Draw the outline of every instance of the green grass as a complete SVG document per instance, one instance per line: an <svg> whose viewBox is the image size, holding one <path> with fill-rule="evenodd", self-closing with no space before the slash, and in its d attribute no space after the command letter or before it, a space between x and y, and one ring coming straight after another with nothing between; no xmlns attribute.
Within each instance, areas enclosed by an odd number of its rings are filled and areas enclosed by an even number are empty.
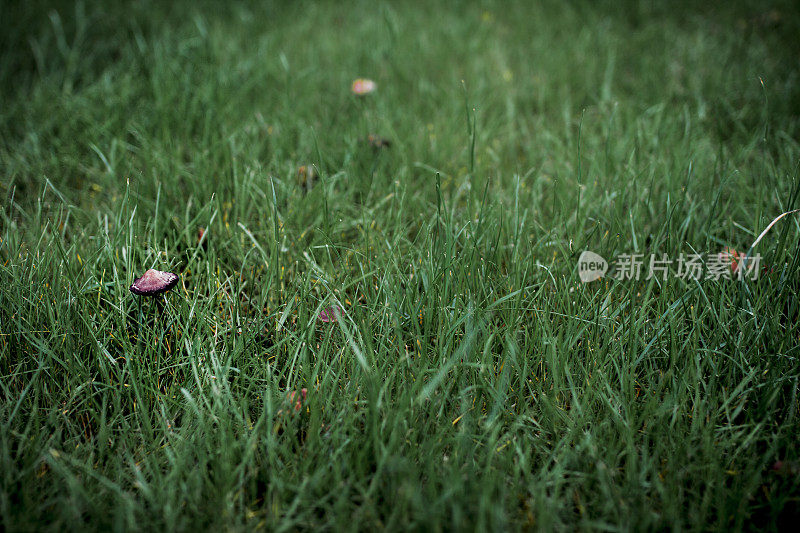
<svg viewBox="0 0 800 533"><path fill-rule="evenodd" d="M745 251L775 216L798 206L800 147L800 21L791 2L698 8L689 3L633 3L443 2L234 4L225 12L207 2L65 5L43 1L3 3L0 34L0 529L60 529L461 529L740 529L780 527L799 515L800 217L788 215L754 249L773 270L756 280L578 281L577 257L586 248L609 258L626 253L716 253L727 245ZM132 296L129 284L149 267L177 272L182 280L172 292L153 301ZM375 79L378 92L360 99L348 91L357 76ZM315 165L320 179L308 193L296 181L300 165ZM341 322L321 323L317 313L337 303L346 310ZM371 132L391 140L391 148L375 152L362 141ZM286 394L308 389L302 412L292 415Z"/></svg>

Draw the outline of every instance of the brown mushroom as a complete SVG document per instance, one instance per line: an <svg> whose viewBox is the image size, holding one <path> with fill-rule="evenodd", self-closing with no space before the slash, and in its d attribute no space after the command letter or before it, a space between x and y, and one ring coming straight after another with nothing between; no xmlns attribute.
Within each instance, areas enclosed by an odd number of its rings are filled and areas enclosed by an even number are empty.
<svg viewBox="0 0 800 533"><path fill-rule="evenodd" d="M304 165L299 167L297 174L297 184L306 192L310 191L312 187L316 184L318 177L315 167L311 165Z"/></svg>
<svg viewBox="0 0 800 533"><path fill-rule="evenodd" d="M164 293L174 287L177 283L179 278L175 273L159 271L154 269L149 269L130 286L130 290L133 294L145 296L152 296Z"/></svg>

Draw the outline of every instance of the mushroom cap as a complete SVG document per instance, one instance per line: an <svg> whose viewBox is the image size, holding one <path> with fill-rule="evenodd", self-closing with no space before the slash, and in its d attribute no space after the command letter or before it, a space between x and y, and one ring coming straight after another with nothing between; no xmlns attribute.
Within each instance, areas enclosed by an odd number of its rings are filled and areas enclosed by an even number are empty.
<svg viewBox="0 0 800 533"><path fill-rule="evenodd" d="M335 305L326 308L321 311L318 316L321 321L327 323L337 321L339 316L343 316L343 311L340 307Z"/></svg>
<svg viewBox="0 0 800 533"><path fill-rule="evenodd" d="M351 90L354 94L359 96L368 94L373 92L377 89L377 84L372 80L364 78L358 78L353 81L351 86Z"/></svg>
<svg viewBox="0 0 800 533"><path fill-rule="evenodd" d="M135 294L145 296L157 295L166 292L175 286L179 278L175 273L159 271L154 269L148 269L140 278L136 279L130 287L130 291Z"/></svg>
<svg viewBox="0 0 800 533"><path fill-rule="evenodd" d="M303 165L298 168L297 175L297 181L300 186L309 188L314 185L318 177L316 169L313 165Z"/></svg>

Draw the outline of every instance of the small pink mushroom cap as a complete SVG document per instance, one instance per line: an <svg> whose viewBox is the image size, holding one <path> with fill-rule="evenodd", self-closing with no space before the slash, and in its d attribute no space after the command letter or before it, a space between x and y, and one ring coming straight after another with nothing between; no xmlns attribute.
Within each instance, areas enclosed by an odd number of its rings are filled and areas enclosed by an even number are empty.
<svg viewBox="0 0 800 533"><path fill-rule="evenodd" d="M375 91L377 87L376 83L372 80L363 78L358 78L353 81L351 88L353 94L361 96L369 94Z"/></svg>
<svg viewBox="0 0 800 533"><path fill-rule="evenodd" d="M336 321L338 317L343 315L342 309L338 306L331 306L321 311L319 315L319 320L326 323Z"/></svg>
<svg viewBox="0 0 800 533"><path fill-rule="evenodd" d="M153 269L149 269L130 286L130 290L133 294L145 296L151 296L160 294L169 290L175 286L179 279L177 275L173 273L160 271Z"/></svg>

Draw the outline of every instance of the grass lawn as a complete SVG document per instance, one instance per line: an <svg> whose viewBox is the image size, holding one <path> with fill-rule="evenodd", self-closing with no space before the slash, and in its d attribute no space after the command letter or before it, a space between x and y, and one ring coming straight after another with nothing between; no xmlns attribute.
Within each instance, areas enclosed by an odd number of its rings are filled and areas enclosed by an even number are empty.
<svg viewBox="0 0 800 533"><path fill-rule="evenodd" d="M800 18L792 1L697 5L693 2L564 3L556 1L404 2L235 2L60 2L2 2L0 31L0 529L285 530L774 529L800 518L800 215L786 214L752 247L772 219L800 205ZM744 265L723 264L722 275L681 276L679 258L699 254L705 273L726 246L761 259L743 280ZM173 272L181 278L171 291L154 297L132 295L128 287L149 268ZM599 281L581 282L578 258L586 249L601 255L613 269ZM617 258L643 254L639 279L623 279ZM350 92L354 78L374 79L378 90L360 97ZM648 276L649 257L674 259L665 275ZM384 138L390 146L372 146L369 134Z"/></svg>

